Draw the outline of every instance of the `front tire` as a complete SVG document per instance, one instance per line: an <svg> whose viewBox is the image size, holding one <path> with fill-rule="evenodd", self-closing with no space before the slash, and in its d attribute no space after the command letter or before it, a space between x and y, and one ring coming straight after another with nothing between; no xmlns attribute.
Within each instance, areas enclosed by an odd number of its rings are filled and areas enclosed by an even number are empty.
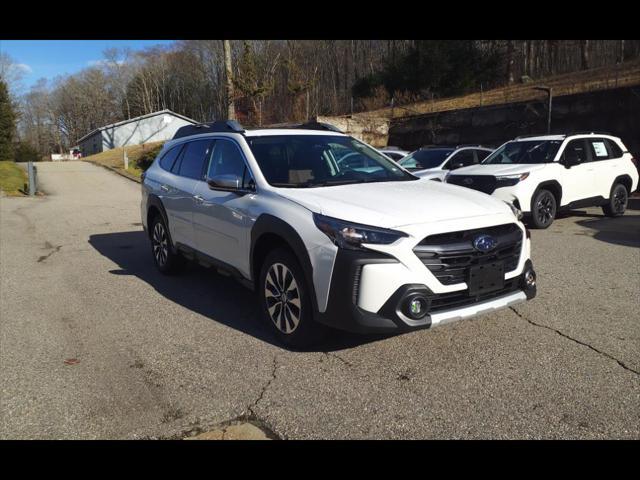
<svg viewBox="0 0 640 480"><path fill-rule="evenodd" d="M151 249L155 265L161 273L169 275L178 272L183 263L183 259L178 253L174 253L168 229L161 215L156 215L152 221L150 227L150 231Z"/></svg>
<svg viewBox="0 0 640 480"><path fill-rule="evenodd" d="M537 192L532 201L531 210L531 223L534 228L541 229L547 229L553 222L557 212L557 203L554 195L548 190L542 189Z"/></svg>
<svg viewBox="0 0 640 480"><path fill-rule="evenodd" d="M626 186L620 183L617 183L612 187L609 199L606 204L602 207L604 214L609 217L615 217L623 215L625 213L628 203L628 199L629 195Z"/></svg>
<svg viewBox="0 0 640 480"><path fill-rule="evenodd" d="M262 265L258 288L263 315L280 341L289 347L300 348L308 347L324 339L327 328L313 320L313 304L311 300L311 291L308 287L301 267L294 255L286 249L278 248L269 253Z"/></svg>

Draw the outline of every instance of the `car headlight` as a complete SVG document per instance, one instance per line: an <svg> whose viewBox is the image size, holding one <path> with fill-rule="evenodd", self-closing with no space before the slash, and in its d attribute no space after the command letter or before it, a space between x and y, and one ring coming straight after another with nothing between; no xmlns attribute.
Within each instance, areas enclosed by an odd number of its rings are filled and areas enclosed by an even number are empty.
<svg viewBox="0 0 640 480"><path fill-rule="evenodd" d="M496 177L497 184L495 188L507 186L511 186L515 185L524 180L529 176L529 171L524 173L511 175L497 176Z"/></svg>
<svg viewBox="0 0 640 480"><path fill-rule="evenodd" d="M518 220L522 219L523 215L522 211L520 210L514 205L510 202L506 201L504 201L511 209L514 215Z"/></svg>
<svg viewBox="0 0 640 480"><path fill-rule="evenodd" d="M353 223L314 213L313 217L315 225L332 240L334 244L341 248L356 250L364 249L363 244L390 244L403 237L409 236L402 232L370 226Z"/></svg>

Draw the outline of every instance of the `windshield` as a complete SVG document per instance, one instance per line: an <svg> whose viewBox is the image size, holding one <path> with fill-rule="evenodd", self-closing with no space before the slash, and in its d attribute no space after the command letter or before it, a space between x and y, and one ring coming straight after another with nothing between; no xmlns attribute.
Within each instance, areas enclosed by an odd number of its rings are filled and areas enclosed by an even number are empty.
<svg viewBox="0 0 640 480"><path fill-rule="evenodd" d="M247 138L251 150L262 172L269 184L278 187L292 187L301 188L369 182L417 180L417 178L401 169L393 162L372 148L350 137L326 135L277 135L261 137Z"/></svg>
<svg viewBox="0 0 640 480"><path fill-rule="evenodd" d="M422 149L414 152L402 159L399 163L401 166L409 170L418 170L436 168L442 164L454 150L452 149Z"/></svg>
<svg viewBox="0 0 640 480"><path fill-rule="evenodd" d="M482 164L532 164L549 163L553 161L558 150L562 142L559 140L531 140L529 141L519 141L509 142L499 148L485 159Z"/></svg>

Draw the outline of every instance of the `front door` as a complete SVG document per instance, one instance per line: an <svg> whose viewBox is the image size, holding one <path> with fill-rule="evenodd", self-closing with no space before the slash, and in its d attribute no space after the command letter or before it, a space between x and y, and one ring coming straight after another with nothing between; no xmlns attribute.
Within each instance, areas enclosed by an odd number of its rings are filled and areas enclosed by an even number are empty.
<svg viewBox="0 0 640 480"><path fill-rule="evenodd" d="M562 199L561 203L563 206L573 202L585 199L593 196L594 186L596 181L595 174L596 174L594 165L591 161L586 140L584 139L577 139L569 142L565 148L562 157L564 161L569 158L577 158L580 163L569 168L558 168L559 179L562 187Z"/></svg>
<svg viewBox="0 0 640 480"><path fill-rule="evenodd" d="M197 249L207 255L234 267L246 276L250 276L248 248L251 225L253 221L248 213L253 201L254 194L244 194L214 190L204 181L200 181L194 193L193 223ZM217 139L211 153L205 177L210 178L220 175L235 175L242 180L242 188L248 188L252 179L241 152L234 142L223 139Z"/></svg>

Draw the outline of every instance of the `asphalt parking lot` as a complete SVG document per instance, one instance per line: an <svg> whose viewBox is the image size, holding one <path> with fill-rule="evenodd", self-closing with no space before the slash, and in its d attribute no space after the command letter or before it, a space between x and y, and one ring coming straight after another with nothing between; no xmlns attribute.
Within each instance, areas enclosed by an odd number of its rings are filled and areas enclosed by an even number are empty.
<svg viewBox="0 0 640 480"><path fill-rule="evenodd" d="M83 161L39 164L39 179L47 195L37 198L0 198L0 348L1 411L0 438L127 438L181 438L241 417L259 425L273 438L303 439L418 438L640 438L640 202L636 199L624 218L603 218L600 209L585 209L559 219L546 231L532 231L532 256L538 275L538 298L513 309L435 329L391 337L363 337L338 333L318 351L294 352L281 348L258 318L254 296L232 280L194 265L179 277L165 277L156 272L140 221L140 185Z"/></svg>

